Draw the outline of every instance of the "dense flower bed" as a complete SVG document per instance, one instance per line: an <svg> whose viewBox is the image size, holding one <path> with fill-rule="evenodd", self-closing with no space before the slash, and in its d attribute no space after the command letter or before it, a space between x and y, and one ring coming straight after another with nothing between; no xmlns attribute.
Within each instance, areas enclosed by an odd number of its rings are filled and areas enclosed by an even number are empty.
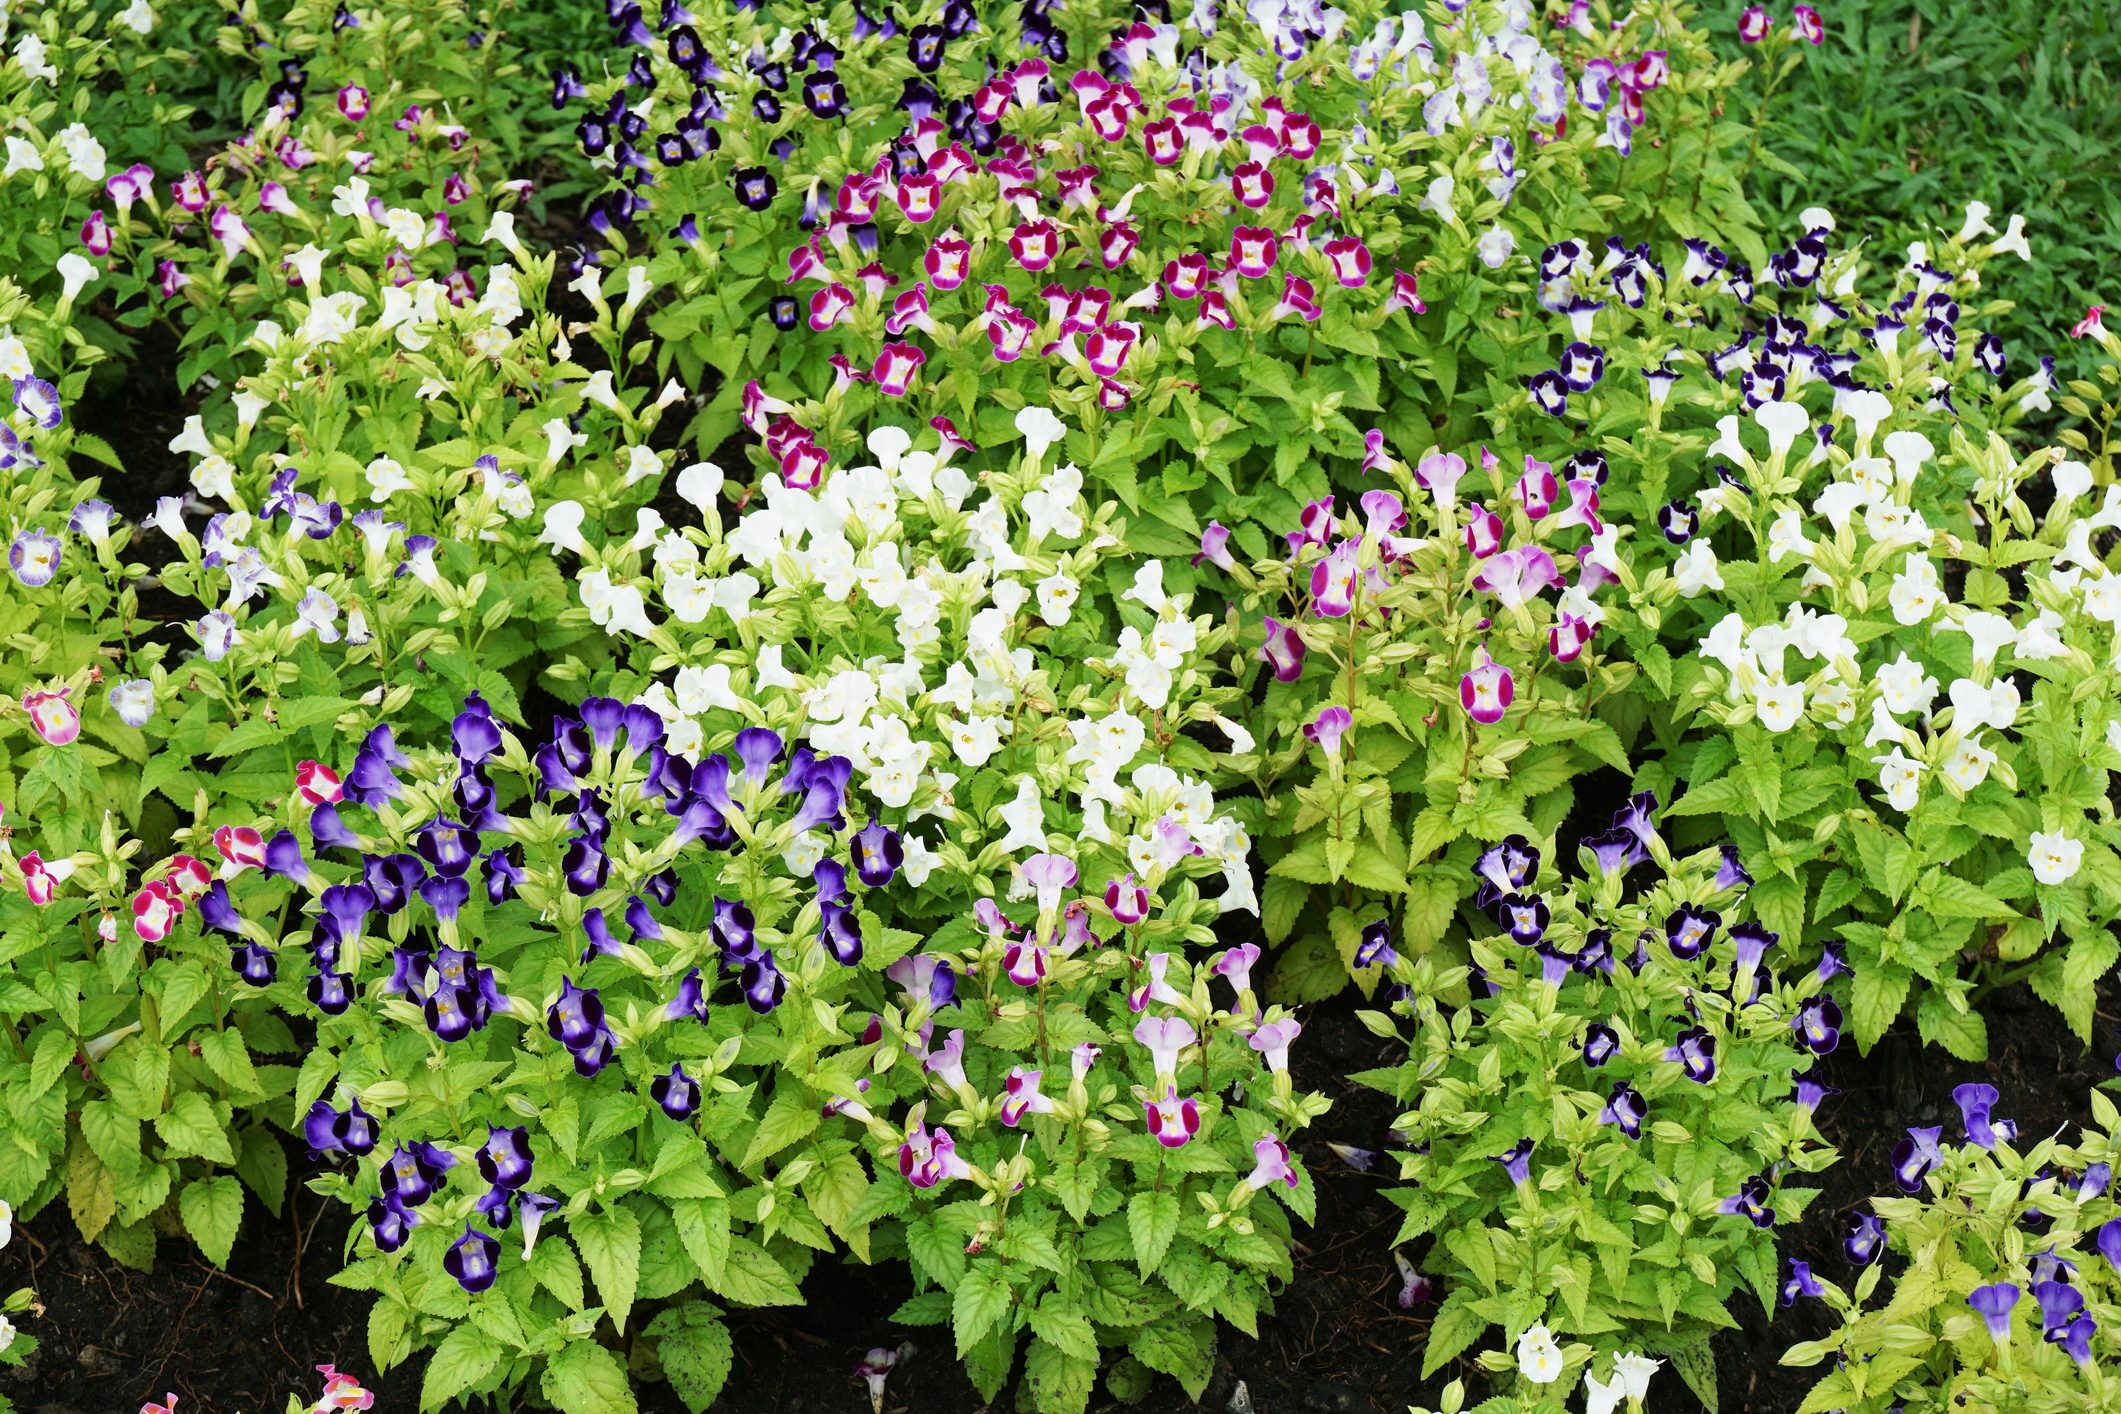
<svg viewBox="0 0 2121 1414"><path fill-rule="evenodd" d="M1638 1409L1667 1367L1711 1406L1731 1303L1825 1302L1843 1327L1787 1359L1835 1363L1807 1408L2098 1407L2112 1341L2111 1103L2075 1143L2015 1132L1992 1085L1961 1086L1964 1145L1917 1129L1893 1160L1901 1192L1851 1223L1846 1288L1776 1249L1831 1164L1818 1059L1903 1023L1964 1063L1990 1054L1984 997L2023 981L2088 1045L2121 914L2113 422L2121 343L2087 314L2096 381L1992 332L2037 233L1974 202L1958 230L1885 251L1819 205L1770 221L1744 199L1761 140L1724 97L1758 83L1758 113L1828 24L1811 6L1739 16L1740 53L1718 55L1689 3L1311 3L605 6L610 40L538 64L511 5L297 3L280 17L68 1L5 20L0 462L10 573L0 581L0 1003L16 1061L0 1078L0 1240L47 1208L131 1266L180 1236L214 1266L299 1183L357 1218L336 1284L371 1296L364 1367L420 1362L419 1404L522 1397L574 1414L635 1410L638 1378L705 1410L731 1375L733 1309L793 1304L835 1262L895 1265L914 1292L893 1315L959 1359L982 1398L1062 1414L1173 1382L1195 1400L1301 1270L1323 1162L1373 1173L1398 1209L1399 1305L1434 1315L1410 1361L1536 1408ZM1400 1111L1375 1149L1312 1141L1335 1099L1295 1080L1307 1020L1347 993L1396 1063L1352 1077ZM114 444L108 376L158 338L186 399L145 455ZM371 1392L327 1363L290 1411L371 1407ZM30 1358L39 1306L24 1289L0 1316L0 1362ZM149 140L189 93L214 106L187 141ZM898 1353L877 1349L857 1369L880 1404ZM218 27L213 65L157 40Z"/></svg>

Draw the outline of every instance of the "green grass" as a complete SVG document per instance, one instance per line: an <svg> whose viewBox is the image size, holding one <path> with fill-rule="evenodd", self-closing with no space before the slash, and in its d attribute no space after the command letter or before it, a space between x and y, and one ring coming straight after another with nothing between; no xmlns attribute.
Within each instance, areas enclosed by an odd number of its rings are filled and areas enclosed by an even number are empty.
<svg viewBox="0 0 2121 1414"><path fill-rule="evenodd" d="M1793 227L1796 212L1816 203L1832 209L1844 232L1868 232L1895 245L1958 229L1968 200L1987 201L1999 232L2012 212L2025 213L2035 258L2030 266L2006 256L1991 267L1986 293L2019 306L1998 325L2017 373L2042 353L2059 353L2061 373L2081 367L2066 332L2091 302L2121 303L2121 63L2121 4L2114 0L1838 0L1821 6L1829 32L1769 108L1768 159L1753 179L1757 203ZM1750 106L1759 92L1753 87L1735 102ZM1725 26L1734 25L1740 6L1733 0ZM1788 5L1771 7L1785 23Z"/></svg>

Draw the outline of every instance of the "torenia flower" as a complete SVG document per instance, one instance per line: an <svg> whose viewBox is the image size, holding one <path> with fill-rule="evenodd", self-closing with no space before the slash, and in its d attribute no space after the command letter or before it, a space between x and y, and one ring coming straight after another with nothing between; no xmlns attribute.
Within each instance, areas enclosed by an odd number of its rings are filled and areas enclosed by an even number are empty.
<svg viewBox="0 0 2121 1414"><path fill-rule="evenodd" d="M1565 1363L1562 1350L1545 1324L1537 1324L1526 1330L1518 1339L1516 1355L1519 1374L1529 1382L1539 1385L1551 1384L1561 1377Z"/></svg>
<svg viewBox="0 0 2121 1414"><path fill-rule="evenodd" d="M1913 810L1919 798L1920 783L1926 767L1921 763L1908 758L1898 746L1889 753L1871 759L1881 768L1880 785L1889 806L1904 813Z"/></svg>
<svg viewBox="0 0 2121 1414"><path fill-rule="evenodd" d="M1463 708L1476 724L1489 725L1501 722L1514 698L1514 679L1509 669L1495 662L1483 646L1476 650L1474 665L1461 679L1460 695Z"/></svg>
<svg viewBox="0 0 2121 1414"><path fill-rule="evenodd" d="M1664 1362L1635 1352L1629 1352L1616 1358L1615 1375L1624 1386L1627 1398L1638 1406L1647 1396L1649 1381Z"/></svg>
<svg viewBox="0 0 2121 1414"><path fill-rule="evenodd" d="M2057 886L2065 883L2076 875L2081 866L2084 852L2084 844L2059 830L2051 832L2033 831L2029 840L2027 858L2036 879L2044 885Z"/></svg>
<svg viewBox="0 0 2121 1414"><path fill-rule="evenodd" d="M47 745L62 746L71 744L79 735L81 724L79 712L67 699L71 689L63 688L57 691L36 691L23 696L22 704L29 717L33 730Z"/></svg>
<svg viewBox="0 0 2121 1414"><path fill-rule="evenodd" d="M1182 1148L1199 1131L1200 1119L1197 1101L1191 1097L1179 1098L1174 1084L1166 1084L1162 1099L1143 1102L1149 1132L1166 1148Z"/></svg>
<svg viewBox="0 0 2121 1414"><path fill-rule="evenodd" d="M155 705L153 685L149 680L142 678L124 680L110 689L108 699L120 718L126 725L136 728L143 727L153 716Z"/></svg>

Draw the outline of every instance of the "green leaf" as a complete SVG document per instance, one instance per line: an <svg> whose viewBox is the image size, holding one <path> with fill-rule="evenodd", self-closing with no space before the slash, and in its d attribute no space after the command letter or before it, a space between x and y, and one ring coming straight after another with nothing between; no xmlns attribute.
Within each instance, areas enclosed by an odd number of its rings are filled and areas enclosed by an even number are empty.
<svg viewBox="0 0 2121 1414"><path fill-rule="evenodd" d="M233 1090L262 1097L264 1093L242 1036L234 1028L200 1034L195 1038L202 1057L218 1077Z"/></svg>
<svg viewBox="0 0 2121 1414"><path fill-rule="evenodd" d="M757 1307L802 1304L802 1292L786 1269L763 1248L751 1241L739 1237L731 1239L721 1284L714 1289L715 1294L741 1305Z"/></svg>
<svg viewBox="0 0 2121 1414"><path fill-rule="evenodd" d="M233 1176L221 1175L197 1179L187 1184L179 1195L179 1209L185 1227L205 1255L218 1267L225 1267L241 1223L243 1203L241 1186Z"/></svg>
<svg viewBox="0 0 2121 1414"><path fill-rule="evenodd" d="M1129 1352L1146 1367L1174 1377L1195 1401L1199 1400L1212 1373L1213 1361L1213 1327L1211 1322L1167 1320L1139 1328L1129 1337Z"/></svg>
<svg viewBox="0 0 2121 1414"><path fill-rule="evenodd" d="M998 1261L984 1260L974 1264L957 1286L953 1294L953 1326L959 1359L965 1358L973 1348L1000 1324L1010 1307L1011 1293Z"/></svg>
<svg viewBox="0 0 2121 1414"><path fill-rule="evenodd" d="M1971 1062L1985 1061L1988 1056L1988 1041L1985 1021L1977 1011L1957 1011L1945 994L1933 990L1925 993L1917 1009L1918 1030L1925 1043L1941 1047L1959 1059Z"/></svg>
<svg viewBox="0 0 2121 1414"><path fill-rule="evenodd" d="M634 1300L640 1272L641 1232L638 1218L626 1207L616 1207L601 1213L586 1212L568 1221L569 1233L579 1250L616 1329L623 1331Z"/></svg>
<svg viewBox="0 0 2121 1414"><path fill-rule="evenodd" d="M455 1325L436 1348L430 1359L422 1381L420 1406L423 1411L436 1409L468 1391L487 1378L499 1363L502 1351L494 1339L471 1323Z"/></svg>
<svg viewBox="0 0 2121 1414"><path fill-rule="evenodd" d="M28 1093L21 1098L31 1101L41 1098L61 1076L76 1053L75 1037L63 1026L55 1023L46 1023L39 1031L32 1054Z"/></svg>
<svg viewBox="0 0 2121 1414"><path fill-rule="evenodd" d="M643 1329L644 1336L658 1342L657 1352L666 1380L693 1414L702 1414L717 1399L733 1367L733 1340L721 1318L719 1310L706 1302L695 1302L667 1309L659 1314Z"/></svg>
<svg viewBox="0 0 2121 1414"><path fill-rule="evenodd" d="M751 1170L768 1158L795 1143L817 1129L821 1121L819 1105L796 1080L784 1074L783 1082L754 1134L740 1165L744 1170Z"/></svg>
<svg viewBox="0 0 2121 1414"><path fill-rule="evenodd" d="M1704 1407L1708 1414L1718 1414L1718 1385L1715 1358L1709 1345L1704 1341L1669 1349L1664 1354Z"/></svg>
<svg viewBox="0 0 2121 1414"><path fill-rule="evenodd" d="M1154 1272L1165 1256L1178 1230L1180 1215L1177 1197L1169 1191L1144 1191L1136 1192L1129 1202L1128 1222L1140 1274L1145 1278Z"/></svg>
<svg viewBox="0 0 2121 1414"><path fill-rule="evenodd" d="M157 1116L154 1122L156 1130L174 1154L200 1157L233 1167L236 1159L222 1124L205 1096L197 1091L185 1091L178 1094L167 1113Z"/></svg>
<svg viewBox="0 0 2121 1414"><path fill-rule="evenodd" d="M1893 964L1876 963L1857 967L1851 988L1850 1021L1860 1049L1866 1053L1885 1032L1902 1010L1911 985L1911 974L1904 968Z"/></svg>
<svg viewBox="0 0 2121 1414"><path fill-rule="evenodd" d="M1453 1293L1439 1310L1429 1332L1424 1351L1421 1378L1427 1379L1474 1344L1490 1325L1490 1319L1474 1312L1469 1294L1462 1290Z"/></svg>
<svg viewBox="0 0 2121 1414"><path fill-rule="evenodd" d="M579 1341L563 1346L549 1361L540 1385L545 1397L562 1414L637 1414L637 1405L623 1368L609 1351L590 1341Z"/></svg>
<svg viewBox="0 0 2121 1414"><path fill-rule="evenodd" d="M1091 1363L1093 1370L1098 1357L1097 1341L1090 1321L1082 1311L1049 1293L1048 1297L1029 1312L1030 1325L1037 1337L1065 1354Z"/></svg>
<svg viewBox="0 0 2121 1414"><path fill-rule="evenodd" d="M1085 1414L1095 1383L1097 1366L1094 1341L1091 1356L1085 1357L1061 1349L1040 1337L1032 1342L1026 1354L1024 1384L1035 1414Z"/></svg>
<svg viewBox="0 0 2121 1414"><path fill-rule="evenodd" d="M579 1263L564 1236L548 1233L535 1244L528 1264L537 1282L556 1297L569 1312L579 1312L586 1307L583 1277Z"/></svg>
<svg viewBox="0 0 2121 1414"><path fill-rule="evenodd" d="M711 1289L721 1290L731 1243L729 1203L725 1198L677 1200L671 1204L672 1217L681 1241Z"/></svg>
<svg viewBox="0 0 2121 1414"><path fill-rule="evenodd" d="M1915 900L1935 918L2005 919L2017 917L2017 911L1978 885L1933 868L1922 880L1914 895Z"/></svg>

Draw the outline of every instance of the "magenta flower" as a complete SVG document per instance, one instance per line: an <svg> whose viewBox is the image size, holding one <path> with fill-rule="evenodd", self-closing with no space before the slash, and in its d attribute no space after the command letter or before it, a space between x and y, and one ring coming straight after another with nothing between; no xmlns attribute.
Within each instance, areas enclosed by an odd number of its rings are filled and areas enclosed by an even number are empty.
<svg viewBox="0 0 2121 1414"><path fill-rule="evenodd" d="M1242 994L1251 988L1250 970L1258 961L1260 949L1257 944L1247 943L1225 950L1210 967L1211 972L1226 979L1238 993Z"/></svg>
<svg viewBox="0 0 2121 1414"><path fill-rule="evenodd" d="M1415 274L1394 269L1392 293L1385 302L1384 309L1387 315L1403 308L1415 314L1426 313L1426 303L1419 297L1418 278Z"/></svg>
<svg viewBox="0 0 2121 1414"><path fill-rule="evenodd" d="M870 375L880 391L889 396L903 396L910 392L914 380L926 359L926 354L918 348L902 341L884 344L874 363Z"/></svg>
<svg viewBox="0 0 2121 1414"><path fill-rule="evenodd" d="M1464 530L1464 537L1469 552L1478 559L1496 554L1501 548L1505 527L1497 514L1484 506L1476 506Z"/></svg>
<svg viewBox="0 0 2121 1414"><path fill-rule="evenodd" d="M1035 221L1018 224L1008 239L1008 246L1013 258L1028 273L1040 273L1050 266L1059 253L1060 237L1058 227L1049 219L1041 218Z"/></svg>
<svg viewBox="0 0 2121 1414"><path fill-rule="evenodd" d="M1530 520L1540 520L1548 514L1561 490L1550 464L1539 461L1526 454L1524 471L1514 488L1514 494Z"/></svg>
<svg viewBox="0 0 2121 1414"><path fill-rule="evenodd" d="M112 249L113 241L107 220L103 212L99 209L92 212L80 227L80 240L89 253L97 257L107 256Z"/></svg>
<svg viewBox="0 0 2121 1414"><path fill-rule="evenodd" d="M1322 248L1337 281L1345 288L1361 288L1365 286L1373 268L1373 257L1359 237L1343 236L1326 242Z"/></svg>
<svg viewBox="0 0 2121 1414"><path fill-rule="evenodd" d="M1799 5L1794 8L1792 18L1793 26L1801 38L1816 46L1823 42L1824 32L1823 20L1818 10L1811 5Z"/></svg>
<svg viewBox="0 0 2121 1414"><path fill-rule="evenodd" d="M1439 506L1450 507L1456 505L1456 488L1468 470L1466 460L1457 454L1433 450L1421 458L1414 470L1414 480L1429 492Z"/></svg>
<svg viewBox="0 0 2121 1414"><path fill-rule="evenodd" d="M370 110L370 93L360 85L348 84L338 90L336 98L338 111L349 121L358 123L366 118Z"/></svg>
<svg viewBox="0 0 2121 1414"><path fill-rule="evenodd" d="M1741 14L1739 24L1739 37L1743 43L1754 44L1764 39L1772 26L1772 18L1764 7L1756 5L1747 7Z"/></svg>
<svg viewBox="0 0 2121 1414"><path fill-rule="evenodd" d="M1231 531L1220 523L1211 521L1201 534L1201 552L1192 558L1191 563L1196 566L1206 560L1225 570L1234 570L1235 562L1227 547Z"/></svg>
<svg viewBox="0 0 2121 1414"><path fill-rule="evenodd" d="M1315 322L1322 317L1322 310L1316 301L1313 285L1307 280L1292 274L1285 276L1281 298L1269 312L1269 320L1278 321L1292 314L1298 315L1306 322Z"/></svg>
<svg viewBox="0 0 2121 1414"><path fill-rule="evenodd" d="M1180 1099L1177 1095L1175 1084L1166 1084L1163 1099L1143 1102L1149 1133L1167 1148L1181 1148L1199 1131L1200 1119L1197 1102L1191 1097Z"/></svg>
<svg viewBox="0 0 2121 1414"><path fill-rule="evenodd" d="M1321 710L1315 720L1302 727L1304 736L1319 745L1329 758L1337 758L1342 737L1353 723L1348 708L1332 706Z"/></svg>
<svg viewBox="0 0 2121 1414"><path fill-rule="evenodd" d="M1526 545L1488 556L1472 579L1473 587L1492 594L1503 608L1514 611L1538 596L1544 589L1561 585L1563 580L1550 553L1538 546Z"/></svg>
<svg viewBox="0 0 2121 1414"><path fill-rule="evenodd" d="M1365 516L1365 533L1380 540L1395 534L1407 524L1408 518L1404 504L1395 493L1378 488L1362 493L1359 502Z"/></svg>
<svg viewBox="0 0 2121 1414"><path fill-rule="evenodd" d="M1277 681L1293 682L1301 676L1307 647L1296 629L1270 616L1264 619L1265 639L1259 656L1269 664Z"/></svg>
<svg viewBox="0 0 2121 1414"><path fill-rule="evenodd" d="M1147 888L1136 881L1136 876L1130 872L1124 876L1112 879L1107 885L1105 895L1106 904L1114 919L1123 925L1130 925L1141 922L1146 916L1150 906L1150 897Z"/></svg>
<svg viewBox="0 0 2121 1414"><path fill-rule="evenodd" d="M1550 628L1548 643L1550 654L1557 662L1568 663L1578 659L1593 637L1594 627L1585 618L1563 612Z"/></svg>
<svg viewBox="0 0 2121 1414"><path fill-rule="evenodd" d="M1279 240L1269 228L1254 226L1239 226L1233 230L1230 245L1230 268L1239 275L1251 279L1265 278L1272 271L1278 257Z"/></svg>
<svg viewBox="0 0 2121 1414"><path fill-rule="evenodd" d="M938 1127L931 1131L922 1122L916 1122L899 1149L899 1168L903 1177L916 1189L931 1189L948 1180L969 1177L971 1167L956 1155L954 1140L946 1129Z"/></svg>
<svg viewBox="0 0 2121 1414"><path fill-rule="evenodd" d="M1043 1071L1025 1069L1019 1066L1011 1069L1004 1082L1004 1097L999 1108L999 1117L1006 1126L1017 1127L1027 1115L1053 1113L1054 1103L1039 1090Z"/></svg>
<svg viewBox="0 0 2121 1414"><path fill-rule="evenodd" d="M1359 569L1360 541L1343 540L1330 551L1327 556L1313 567L1310 586L1313 612L1320 617L1337 618L1346 616L1353 610L1353 597Z"/></svg>
<svg viewBox="0 0 2121 1414"><path fill-rule="evenodd" d="M1514 679L1509 669L1495 662L1483 646L1476 650L1474 667L1461 678L1460 695L1463 708L1474 721L1482 725L1492 725L1502 720L1514 698Z"/></svg>
<svg viewBox="0 0 2121 1414"><path fill-rule="evenodd" d="M188 171L172 184L173 196L179 206L186 211L195 214L204 210L211 197L203 176L195 171Z"/></svg>
<svg viewBox="0 0 2121 1414"><path fill-rule="evenodd" d="M78 710L67 700L71 689L63 688L57 691L40 691L29 693L22 698L22 704L38 737L48 745L63 746L73 743L80 734L81 722Z"/></svg>

